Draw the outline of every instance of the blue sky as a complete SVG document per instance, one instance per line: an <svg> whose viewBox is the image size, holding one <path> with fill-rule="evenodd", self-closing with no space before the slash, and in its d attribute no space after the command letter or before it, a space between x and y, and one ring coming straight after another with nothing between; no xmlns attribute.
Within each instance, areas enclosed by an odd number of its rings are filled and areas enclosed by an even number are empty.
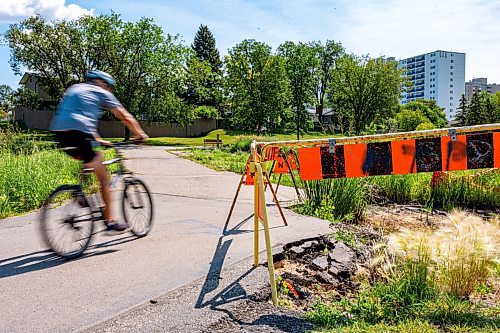
<svg viewBox="0 0 500 333"><path fill-rule="evenodd" d="M215 37L221 54L226 54L228 49L245 39L252 38L266 43L275 48L285 41L307 41L332 39L341 42L349 53L360 54L393 56L398 59L438 50L446 50L466 53L466 80L476 77L487 77L489 83L500 83L500 18L500 0L421 0L417 1L399 0L314 0L308 1L286 0L218 0L179 1L141 0L82 1L64 0L0 0L0 33L4 33L10 25L38 12L48 19L70 19L83 14L108 13L112 10L122 15L124 19L134 21L142 17L151 17L168 33L181 35L186 44L190 45L200 24L208 25ZM8 63L9 49L5 46L0 46L0 83L16 86L20 78L14 75Z"/></svg>

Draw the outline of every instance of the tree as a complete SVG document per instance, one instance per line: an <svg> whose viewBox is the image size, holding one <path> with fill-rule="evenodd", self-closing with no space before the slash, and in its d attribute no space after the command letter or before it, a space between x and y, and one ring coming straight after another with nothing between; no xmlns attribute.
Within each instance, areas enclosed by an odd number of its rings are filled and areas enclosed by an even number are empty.
<svg viewBox="0 0 500 333"><path fill-rule="evenodd" d="M417 131L426 130L431 130L436 128L434 124L430 122L423 122L417 126L415 130Z"/></svg>
<svg viewBox="0 0 500 333"><path fill-rule="evenodd" d="M468 125L468 118L467 120L468 112L468 105L467 100L464 94L463 93L460 99L459 104L455 118L455 119L458 123L460 126L464 126Z"/></svg>
<svg viewBox="0 0 500 333"><path fill-rule="evenodd" d="M12 98L14 91L9 85L2 84L1 86L0 84L0 106L4 111L8 111L13 108L12 102Z"/></svg>
<svg viewBox="0 0 500 333"><path fill-rule="evenodd" d="M46 22L42 17L37 15L29 18L18 24L11 25L5 35L10 47L11 51L10 65L15 73L21 75L21 70L25 67L28 71L36 73L40 83L51 97L55 99L59 98L67 87L73 83L75 79L73 75L76 71L77 59L83 59L86 57L77 53L83 48L76 45L81 40L81 36L78 26L78 21L60 21Z"/></svg>
<svg viewBox="0 0 500 333"><path fill-rule="evenodd" d="M338 64L339 68L333 72L333 82L329 92L331 105L335 112L349 124L350 130L358 134L374 121L382 121L391 117L402 91L403 83L402 72L398 70L395 62L380 58L371 59L366 56L362 57L350 56L346 55L340 59Z"/></svg>
<svg viewBox="0 0 500 333"><path fill-rule="evenodd" d="M316 65L313 70L313 74L315 79L315 85L312 91L316 99L316 110L319 120L322 121L323 114L327 89L331 86L332 79L334 74L337 69L337 61L344 53L344 49L342 45L331 40L327 40L324 46L321 42L311 42L310 45L316 53Z"/></svg>
<svg viewBox="0 0 500 333"><path fill-rule="evenodd" d="M420 111L436 128L443 128L447 125L447 121L446 116L444 112L444 108L438 106L435 100L426 100L420 99L422 100L412 101L402 107L405 109L416 111Z"/></svg>
<svg viewBox="0 0 500 333"><path fill-rule="evenodd" d="M398 129L406 132L416 130L418 126L424 123L431 123L427 117L419 110L404 109L395 116L396 124Z"/></svg>
<svg viewBox="0 0 500 333"><path fill-rule="evenodd" d="M12 25L6 34L11 50L11 66L17 74L21 74L21 69L26 68L34 73L40 78L40 82L54 100L58 100L65 88L76 82L84 82L87 70L98 69L109 72L117 80L116 96L131 113L139 117L146 116L151 120L184 123L192 121L192 111L184 102L181 97L186 80L184 66L188 55L187 48L179 42L178 37L163 33L162 29L150 19L142 19L134 23L122 21L119 15L113 13L112 15L86 16L74 21L54 21L48 22L39 16L32 17L18 24Z"/></svg>
<svg viewBox="0 0 500 333"><path fill-rule="evenodd" d="M188 71L188 75L186 95L189 102L196 105L206 105L215 107L219 107L222 100L222 61L218 50L216 47L216 42L214 36L206 25L200 25L191 47L195 54L189 60L187 65Z"/></svg>
<svg viewBox="0 0 500 333"><path fill-rule="evenodd" d="M486 99L484 94L478 93L474 93L469 106L467 114L467 125L472 125L485 124L489 122L489 116L486 112L486 104L485 106Z"/></svg>
<svg viewBox="0 0 500 333"><path fill-rule="evenodd" d="M200 25L196 34L191 48L195 51L196 55L201 62L206 61L212 69L212 71L221 74L223 64L218 50L216 47L216 42L214 37L212 33L206 25Z"/></svg>
<svg viewBox="0 0 500 333"><path fill-rule="evenodd" d="M289 97L289 90L284 63L284 59L280 56L272 56L271 47L261 42L250 39L238 44L230 50L225 60L227 71L227 92L231 102L233 111L232 122L239 129L255 130L258 134L264 129L268 130L282 128L290 117L290 112L286 108Z"/></svg>
<svg viewBox="0 0 500 333"><path fill-rule="evenodd" d="M300 43L286 42L278 48L278 54L282 55L285 61L285 69L287 74L292 100L291 104L295 108L297 139L300 140L300 129L304 122L309 117L304 105L313 101L313 97L310 93L315 86L315 81L312 73L315 65L315 54L313 49L306 44Z"/></svg>

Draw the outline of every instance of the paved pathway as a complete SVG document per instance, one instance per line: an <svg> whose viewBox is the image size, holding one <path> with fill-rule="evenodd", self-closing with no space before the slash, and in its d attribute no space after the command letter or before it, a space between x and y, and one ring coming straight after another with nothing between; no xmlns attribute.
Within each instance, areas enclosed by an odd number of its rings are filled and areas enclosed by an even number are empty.
<svg viewBox="0 0 500 333"><path fill-rule="evenodd" d="M153 298L208 275L217 275L221 269L252 255L253 251L253 219L249 218L253 211L251 186L243 188L229 227L229 235L222 236L225 220L240 176L227 172L217 172L168 153L161 147L133 147L122 150L128 158L126 165L150 186L155 206L155 225L150 235L139 240L127 235L122 235L112 238L97 234L92 246L81 259L70 261L61 260L45 249L38 234L36 213L0 221L0 332L64 332L79 331L114 316ZM298 215L288 210L284 211L290 225L284 228L275 205L269 205L273 246L295 240L327 233L329 229L328 222ZM280 200L294 200L294 190L280 186ZM182 306L195 308L195 304L178 304ZM261 250L265 248L261 236Z"/></svg>

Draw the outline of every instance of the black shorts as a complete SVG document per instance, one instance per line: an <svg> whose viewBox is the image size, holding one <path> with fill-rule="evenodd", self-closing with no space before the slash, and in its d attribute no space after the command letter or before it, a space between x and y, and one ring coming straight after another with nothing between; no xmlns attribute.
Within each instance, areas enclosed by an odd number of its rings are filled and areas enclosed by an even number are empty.
<svg viewBox="0 0 500 333"><path fill-rule="evenodd" d="M92 143L95 139L92 135L79 131L73 130L68 131L54 131L55 136L56 140L59 144L59 148L72 157L78 160L82 160L84 163L88 163L95 158L96 154L92 147Z"/></svg>

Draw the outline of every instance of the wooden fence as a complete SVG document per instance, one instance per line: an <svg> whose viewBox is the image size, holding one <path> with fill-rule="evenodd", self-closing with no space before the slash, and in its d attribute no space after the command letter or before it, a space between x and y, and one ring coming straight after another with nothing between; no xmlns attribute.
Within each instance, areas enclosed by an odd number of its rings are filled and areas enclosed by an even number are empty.
<svg viewBox="0 0 500 333"><path fill-rule="evenodd" d="M216 120L212 119L195 119L192 125L180 126L176 124L167 124L143 122L139 122L147 134L151 137L195 137L203 135L217 128ZM15 120L19 120L24 121L28 129L48 130L54 113L53 111L32 110L27 108L16 108L15 113ZM125 129L121 122L117 121L100 121L99 126L99 133L104 137L123 137Z"/></svg>

